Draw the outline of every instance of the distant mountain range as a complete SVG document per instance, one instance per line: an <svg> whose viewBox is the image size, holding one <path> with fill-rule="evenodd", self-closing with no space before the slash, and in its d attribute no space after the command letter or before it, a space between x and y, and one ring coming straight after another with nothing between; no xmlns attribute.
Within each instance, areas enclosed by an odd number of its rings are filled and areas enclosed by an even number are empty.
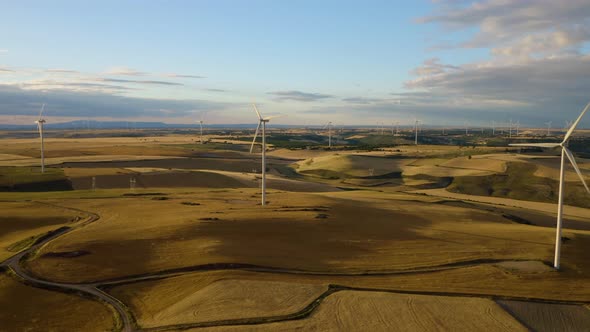
<svg viewBox="0 0 590 332"><path fill-rule="evenodd" d="M159 129L157 128L168 129L199 128L199 124L171 124L160 122L139 122L117 121L111 121L78 120L74 121L57 123L46 123L44 127L49 130L54 129L60 130L61 129ZM255 128L257 123L251 123L249 124L204 124L204 127L209 128L215 128L219 129L224 128ZM36 125L34 124L26 125L0 124L0 130L32 130L36 129ZM271 125L276 128L289 128L300 127L302 126L282 125L275 125Z"/></svg>

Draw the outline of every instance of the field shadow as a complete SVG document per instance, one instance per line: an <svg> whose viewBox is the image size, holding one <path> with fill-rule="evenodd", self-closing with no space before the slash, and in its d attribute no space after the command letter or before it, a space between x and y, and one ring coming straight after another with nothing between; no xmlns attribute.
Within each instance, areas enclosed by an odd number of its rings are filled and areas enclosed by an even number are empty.
<svg viewBox="0 0 590 332"><path fill-rule="evenodd" d="M416 232L416 228L429 226L430 221L413 215L394 212L373 207L352 206L345 202L338 202L323 212L322 218L316 218L318 214L310 213L302 214L301 218L283 219L279 211L261 211L259 218L238 220L220 220L198 224L195 228L181 230L182 233L217 240L218 244L212 249L216 255L224 256L228 261L251 264L295 269L328 271L337 266L340 261L357 261L362 264L366 260L371 260L378 256L381 247L390 242L427 239ZM307 207L313 210L314 206Z"/></svg>

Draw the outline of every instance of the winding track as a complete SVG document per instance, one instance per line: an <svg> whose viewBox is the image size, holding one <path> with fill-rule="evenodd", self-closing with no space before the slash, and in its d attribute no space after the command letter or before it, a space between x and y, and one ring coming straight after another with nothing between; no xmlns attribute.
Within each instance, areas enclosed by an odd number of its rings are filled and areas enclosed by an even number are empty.
<svg viewBox="0 0 590 332"><path fill-rule="evenodd" d="M68 233L77 228L82 227L96 221L100 218L97 214L90 212L68 207L59 206L59 207L72 210L86 214L89 216L87 220L75 227L61 228L41 240L28 248L0 263L0 267L6 267L12 270L18 276L35 287L57 289L67 292L83 293L101 301L112 307L117 313L122 326L120 331L127 332L134 331L134 326L131 318L125 307L120 301L99 289L93 284L81 284L61 283L43 280L28 274L22 267L20 262L25 259L28 254L33 253L52 240ZM47 204L49 203L36 202L42 204Z"/></svg>
<svg viewBox="0 0 590 332"><path fill-rule="evenodd" d="M218 263L186 267L147 274L78 284L53 282L30 275L22 267L20 263L47 243L78 228L83 227L100 219L99 215L88 211L42 202L36 202L72 210L88 215L88 219L76 226L59 228L28 248L0 263L0 267L6 267L12 270L18 276L35 287L57 290L69 293L81 293L92 298L97 299L110 306L118 313L121 331L126 332L136 331L132 315L124 304L100 288L155 279L161 279L193 272L219 270L244 270L256 272L299 275L348 276L357 276L392 275L426 273L477 265L494 263L498 260L478 260L454 263L437 266L404 270L388 270L351 273L325 272L286 269L238 263ZM140 330L145 331L164 331L172 329L182 329L203 327L237 325L253 325L307 318L321 303L325 298L338 291L349 290L442 296L460 296L496 299L505 299L551 303L578 304L589 304L573 301L556 301L552 300L486 295L423 291L411 291L350 287L339 285L330 285L329 289L301 310L287 315L247 318L163 326Z"/></svg>

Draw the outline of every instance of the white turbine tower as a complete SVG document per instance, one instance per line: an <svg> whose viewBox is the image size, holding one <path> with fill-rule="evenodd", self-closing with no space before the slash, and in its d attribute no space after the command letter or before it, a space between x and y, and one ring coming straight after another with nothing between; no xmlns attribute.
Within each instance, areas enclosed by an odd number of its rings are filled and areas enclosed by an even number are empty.
<svg viewBox="0 0 590 332"><path fill-rule="evenodd" d="M203 113L201 113L200 116L200 120L198 121L200 128L200 143L202 144L204 143L203 136L203 124L204 122L203 117Z"/></svg>
<svg viewBox="0 0 590 332"><path fill-rule="evenodd" d="M551 135L550 134L550 131L552 123L551 121L545 123L547 126L547 136Z"/></svg>
<svg viewBox="0 0 590 332"><path fill-rule="evenodd" d="M328 129L329 147L330 149L332 146L332 128L333 126L331 121L325 124L323 128L324 129Z"/></svg>
<svg viewBox="0 0 590 332"><path fill-rule="evenodd" d="M415 128L414 126L415 132L415 145L418 145L418 125L420 121L421 120L415 119Z"/></svg>
<svg viewBox="0 0 590 332"><path fill-rule="evenodd" d="M565 158L567 157L574 168L584 186L589 194L590 190L585 181L583 176L578 167L572 152L566 147L569 139L584 115L590 107L590 103L588 103L579 116L566 133L562 142L560 143L533 143L509 144L512 146L518 146L541 147L548 148L561 147L560 177L559 182L558 207L557 218L556 241L555 247L554 266L555 269L559 269L560 265L561 238L562 232L563 202L565 179Z"/></svg>
<svg viewBox="0 0 590 332"><path fill-rule="evenodd" d="M40 137L41 147L41 172L44 173L45 166L44 163L44 143L43 128L46 121L42 118L42 114L44 110L45 104L43 104L40 111L39 115L39 119L35 121L38 127Z"/></svg>
<svg viewBox="0 0 590 332"><path fill-rule="evenodd" d="M266 125L271 119L277 116L263 118L257 108L255 104L252 105L258 117L259 121L251 146L250 151L251 154L253 152L253 148L260 129L262 126L262 150L261 154L262 158L262 176L261 183L262 199L261 204L263 207L266 203L266 135L265 128L266 130Z"/></svg>

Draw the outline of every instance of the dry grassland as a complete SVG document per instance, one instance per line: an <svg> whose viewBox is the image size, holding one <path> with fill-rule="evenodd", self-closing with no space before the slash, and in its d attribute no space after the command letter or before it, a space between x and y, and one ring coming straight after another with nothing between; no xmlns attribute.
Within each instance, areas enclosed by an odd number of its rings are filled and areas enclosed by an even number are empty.
<svg viewBox="0 0 590 332"><path fill-rule="evenodd" d="M32 244L36 236L39 236L62 226L69 225L74 221L83 217L78 214L69 210L33 202L0 202L0 209L2 212L0 218L0 262L12 256Z"/></svg>
<svg viewBox="0 0 590 332"><path fill-rule="evenodd" d="M163 280L139 283L113 289L109 292L126 303L136 315L137 323L143 327L153 327L157 326L256 317L265 317L288 314L299 311L327 290L327 286L318 284L304 284L288 282L233 279L225 279L215 280L211 275L203 274L201 278L193 278L190 283L180 282L175 278Z"/></svg>
<svg viewBox="0 0 590 332"><path fill-rule="evenodd" d="M167 196L167 200L153 200L149 197L134 197L94 200L64 200L62 204L96 212L102 220L50 242L28 266L36 274L53 280L70 281L85 281L107 279L211 263L234 262L301 270L344 272L380 271L434 266L456 262L484 259L508 259L549 260L552 254L553 231L547 228L516 224L496 214L481 210L409 200L398 201L384 193L351 192L316 194L273 192L269 194L270 204L261 211L255 189L213 191L202 190ZM88 253L74 258L43 256L47 253L77 251ZM185 205L181 202L198 202L199 206Z"/></svg>
<svg viewBox="0 0 590 332"><path fill-rule="evenodd" d="M516 207L524 209L531 210L552 214L556 214L557 209L557 205L552 203L535 202L518 200L506 198L485 196L477 196L450 192L444 189L429 189L425 190L417 190L412 192L416 193L439 197L449 198L458 200L478 202L496 205ZM564 216L577 220L585 222L589 222L590 214L590 209L565 205L564 210Z"/></svg>
<svg viewBox="0 0 590 332"><path fill-rule="evenodd" d="M73 294L68 294L31 287L17 281L5 273L0 273L0 323L0 330L5 331L109 331L114 327L113 314L106 306L96 301L85 299Z"/></svg>
<svg viewBox="0 0 590 332"><path fill-rule="evenodd" d="M329 296L309 318L303 320L299 320L251 326L224 327L205 329L207 331L302 331L430 331L434 330L457 331L524 331L528 330L492 301L483 299L397 294L377 292L342 291Z"/></svg>
<svg viewBox="0 0 590 332"><path fill-rule="evenodd" d="M370 156L350 155L334 155L325 156L307 159L297 163L297 171L306 174L313 174L312 171L325 170L342 173L348 176L363 176L380 175L394 172L401 171L401 167L412 161L408 159L390 159ZM374 171L371 174L370 170Z"/></svg>

